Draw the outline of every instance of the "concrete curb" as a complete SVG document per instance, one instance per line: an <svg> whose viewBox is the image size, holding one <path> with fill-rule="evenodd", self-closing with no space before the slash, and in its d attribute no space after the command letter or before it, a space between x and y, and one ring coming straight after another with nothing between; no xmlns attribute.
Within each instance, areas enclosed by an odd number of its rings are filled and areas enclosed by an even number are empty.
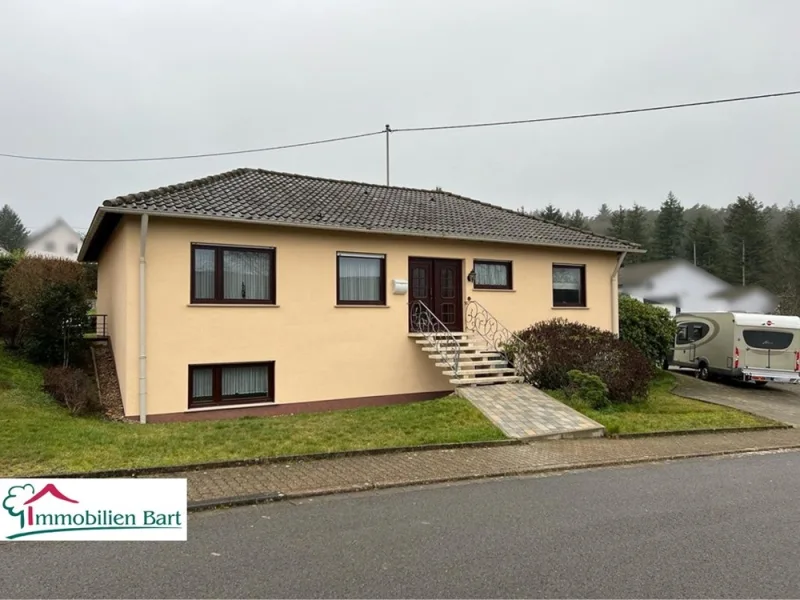
<svg viewBox="0 0 800 600"><path fill-rule="evenodd" d="M667 462L677 460L787 450L800 450L800 443L788 446L779 446L725 450L671 455L659 457L641 457L608 461L599 461L518 469L485 474L476 474L426 479L379 483L368 482L324 489L282 493L278 491L249 496L204 500L187 503L189 512L197 512L214 509L257 504L287 500L405 487L422 486L465 481L575 471L596 468Z"/></svg>
<svg viewBox="0 0 800 600"><path fill-rule="evenodd" d="M718 428L687 430L675 430L635 433L625 433L611 434L606 437L613 439L630 439L654 437L680 436L687 435L710 434L739 433L772 430L778 430L793 429L793 425L782 424L777 425L771 425L751 427L722 428Z"/></svg>
<svg viewBox="0 0 800 600"><path fill-rule="evenodd" d="M34 479L57 478L109 478L132 477L154 474L164 474L177 472L227 468L277 463L311 461L339 458L362 456L382 455L400 453L456 449L497 447L526 444L531 440L525 439L506 439L474 442L431 444L416 446L404 446L307 454L252 458L168 466L135 468L71 473L60 473L44 475L33 475L28 478Z"/></svg>

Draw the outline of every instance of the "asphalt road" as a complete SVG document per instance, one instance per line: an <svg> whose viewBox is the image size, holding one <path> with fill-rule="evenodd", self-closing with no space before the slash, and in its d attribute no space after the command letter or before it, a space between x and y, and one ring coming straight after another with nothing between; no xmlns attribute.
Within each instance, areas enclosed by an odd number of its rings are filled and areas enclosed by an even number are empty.
<svg viewBox="0 0 800 600"><path fill-rule="evenodd" d="M0 543L0 597L106 598L405 597L576 597L599 598L695 597L792 598L800 596L800 453L779 453L596 470L544 477L510 479L323 498L196 514L189 519L189 542L134 543L58 542Z"/></svg>

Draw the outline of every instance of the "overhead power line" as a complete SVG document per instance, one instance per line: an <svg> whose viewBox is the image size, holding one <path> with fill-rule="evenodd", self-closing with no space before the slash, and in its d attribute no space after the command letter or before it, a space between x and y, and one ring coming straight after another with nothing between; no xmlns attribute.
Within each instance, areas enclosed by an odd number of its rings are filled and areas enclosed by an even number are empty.
<svg viewBox="0 0 800 600"><path fill-rule="evenodd" d="M505 126L594 118L704 106L741 102L780 97L799 95L800 90L702 101L619 110L517 120L421 127L391 128L387 125L385 129L371 132L299 143L240 150L182 155L126 158L80 158L40 156L9 153L0 153L0 157L24 160L79 163L122 163L168 161L227 156L274 151L339 142L385 134L388 140L388 134Z"/></svg>
<svg viewBox="0 0 800 600"><path fill-rule="evenodd" d="M800 90L784 92L749 96L658 106L602 112L586 113L562 116L506 121L465 124L407 128L393 128L392 132L415 132L488 127L514 125L559 121L602 117L649 112L661 111L700 106L739 102L795 95L800 94Z"/></svg>
<svg viewBox="0 0 800 600"><path fill-rule="evenodd" d="M5 153L0 153L3 157L27 160L61 162L84 163L113 163L148 162L191 159L237 155L272 151L316 145L338 142L383 134L385 130L372 132L292 144L250 149L208 153L198 154L149 157L125 158L76 158L36 156Z"/></svg>

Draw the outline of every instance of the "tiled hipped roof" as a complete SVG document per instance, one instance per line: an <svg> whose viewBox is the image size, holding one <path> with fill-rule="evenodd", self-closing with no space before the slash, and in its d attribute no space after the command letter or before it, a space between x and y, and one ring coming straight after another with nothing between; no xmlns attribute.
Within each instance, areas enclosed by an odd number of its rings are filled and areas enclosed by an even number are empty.
<svg viewBox="0 0 800 600"><path fill-rule="evenodd" d="M427 235L469 240L503 241L537 245L569 246L614 251L638 251L638 245L557 224L447 192L384 186L320 178L257 169L243 168L218 175L144 192L122 196L104 202L104 207L113 212L115 208L155 213L239 219L258 222L402 234Z"/></svg>

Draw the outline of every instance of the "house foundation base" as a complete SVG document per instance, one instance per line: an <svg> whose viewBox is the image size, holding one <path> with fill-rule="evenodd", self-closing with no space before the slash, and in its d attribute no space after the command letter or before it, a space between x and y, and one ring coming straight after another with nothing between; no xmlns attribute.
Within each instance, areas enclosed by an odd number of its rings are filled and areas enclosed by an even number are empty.
<svg viewBox="0 0 800 600"><path fill-rule="evenodd" d="M258 406L202 411L189 411L174 413L147 415L147 423L179 422L238 418L249 416L274 416L304 413L320 412L368 407L374 407L430 400L442 398L452 394L452 390L378 396L334 399L321 401L274 404ZM126 421L139 421L138 415L126 417Z"/></svg>

